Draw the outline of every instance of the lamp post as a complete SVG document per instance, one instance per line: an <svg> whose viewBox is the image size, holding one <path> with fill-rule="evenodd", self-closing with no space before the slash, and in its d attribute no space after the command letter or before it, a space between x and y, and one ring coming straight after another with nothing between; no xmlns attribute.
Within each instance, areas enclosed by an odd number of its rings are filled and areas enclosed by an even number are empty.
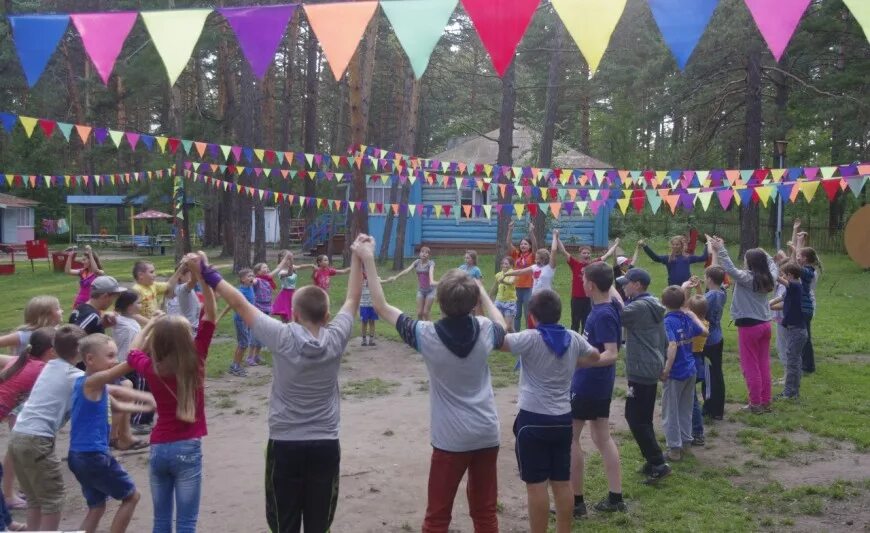
<svg viewBox="0 0 870 533"><path fill-rule="evenodd" d="M783 211L783 200L781 194L777 194L777 214L775 240L775 248L778 250L782 248L782 233ZM785 168L786 160L786 152L788 141L784 140L779 140L775 141L778 168L783 169Z"/></svg>

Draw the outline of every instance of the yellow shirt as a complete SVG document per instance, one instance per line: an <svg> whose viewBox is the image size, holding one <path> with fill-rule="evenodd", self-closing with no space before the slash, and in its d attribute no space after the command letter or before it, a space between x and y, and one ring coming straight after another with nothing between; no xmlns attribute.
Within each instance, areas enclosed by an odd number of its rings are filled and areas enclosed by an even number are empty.
<svg viewBox="0 0 870 533"><path fill-rule="evenodd" d="M705 346L708 336L709 335L698 335L692 339L692 353L698 353L702 352ZM703 318L701 321L705 327L709 328L709 322Z"/></svg>
<svg viewBox="0 0 870 533"><path fill-rule="evenodd" d="M169 284L165 282L155 282L149 286L144 286L137 283L132 286L133 290L137 292L140 298L141 314L146 318L151 318L156 310L159 310L163 304L163 298Z"/></svg>
<svg viewBox="0 0 870 533"><path fill-rule="evenodd" d="M517 299L515 283L516 283L516 276L505 276L503 272L498 272L495 276L496 281L498 282L496 300L503 302L515 302ZM505 283L500 283L503 279Z"/></svg>

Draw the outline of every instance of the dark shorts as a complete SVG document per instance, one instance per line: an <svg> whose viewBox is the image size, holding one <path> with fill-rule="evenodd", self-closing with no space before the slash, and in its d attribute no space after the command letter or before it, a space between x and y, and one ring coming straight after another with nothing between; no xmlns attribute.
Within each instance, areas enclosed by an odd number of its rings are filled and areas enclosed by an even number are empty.
<svg viewBox="0 0 870 533"><path fill-rule="evenodd" d="M521 479L527 483L539 483L547 481L568 481L570 477L570 455L572 439L572 422L570 413L556 416L541 414L520 410L514 422L513 431L516 438L515 451Z"/></svg>
<svg viewBox="0 0 870 533"><path fill-rule="evenodd" d="M610 410L611 398L603 399L597 399L585 398L572 395L571 402L573 420L595 420L601 418L609 418Z"/></svg>
<svg viewBox="0 0 870 533"><path fill-rule="evenodd" d="M374 321L378 320L378 316L373 307L369 306L362 306L359 308L360 316L360 320L365 322Z"/></svg>
<svg viewBox="0 0 870 533"><path fill-rule="evenodd" d="M106 452L78 452L70 451L68 455L68 464L79 483L89 508L103 506L109 497L119 501L130 497L136 490L133 480L112 455Z"/></svg>

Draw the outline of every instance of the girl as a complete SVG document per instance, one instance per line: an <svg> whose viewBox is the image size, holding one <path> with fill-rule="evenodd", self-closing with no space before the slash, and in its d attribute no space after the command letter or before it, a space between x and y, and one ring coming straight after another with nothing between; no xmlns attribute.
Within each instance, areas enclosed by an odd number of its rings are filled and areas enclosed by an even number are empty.
<svg viewBox="0 0 870 533"><path fill-rule="evenodd" d="M140 297L136 291L125 291L119 295L115 303L115 324L112 328L112 337L117 347L117 360L122 363L127 359L132 343L141 330L142 323ZM131 424L135 427L137 436L150 433L150 425L141 423L138 413L130 413L119 410L113 409L110 443L116 449L122 451L143 449L148 446L147 442L133 437ZM147 392L148 388L144 378L134 372L129 372L120 384L125 387L128 380L131 387L139 391Z"/></svg>
<svg viewBox="0 0 870 533"><path fill-rule="evenodd" d="M513 332L513 324L517 311L517 297L515 285L516 281L516 277L505 274L513 267L514 263L513 258L509 256L505 256L502 260L501 265L501 271L495 274L495 284L490 292L495 295L495 305L504 318L507 327L506 332Z"/></svg>
<svg viewBox="0 0 870 533"><path fill-rule="evenodd" d="M815 372L814 348L812 343L811 328L811 322L814 316L816 308L816 288L822 267L818 255L814 249L806 246L807 232L797 232L800 225L800 220L796 220L794 226L796 232L795 239L795 258L797 263L801 268L801 281L803 289L803 297L801 305L807 329L807 341L804 347L802 358L802 371L807 374Z"/></svg>
<svg viewBox="0 0 870 533"><path fill-rule="evenodd" d="M366 274L363 269L363 280L359 308L361 327L362 341L361 346L376 346L374 339L375 323L379 318L373 307Z"/></svg>
<svg viewBox="0 0 870 533"><path fill-rule="evenodd" d="M748 250L744 256L745 269L736 268L730 258L721 238L716 237L712 242L712 247L717 253L720 265L731 277L734 282L734 292L731 305L731 314L738 331L739 354L741 367L749 394L749 404L741 409L756 414L770 412L771 392L771 379L769 355L771 332L771 314L767 297L774 289L774 281L778 274L778 269L772 258L763 250L759 248Z"/></svg>
<svg viewBox="0 0 870 533"><path fill-rule="evenodd" d="M191 324L183 316L164 316L154 320L146 326L137 338L127 360L127 364L147 380L157 405L157 422L151 434L150 481L154 513L153 532L160 533L172 531L174 503L176 529L178 533L195 532L198 516L202 476L202 459L201 438L207 434L204 404L204 389L205 367L209 347L215 328L216 306L214 292L201 280L200 255L189 254L184 261L203 289L204 301L202 319L195 338L191 335Z"/></svg>
<svg viewBox="0 0 870 533"><path fill-rule="evenodd" d="M689 280L691 276L691 269L690 265L694 263L702 263L706 262L708 256L707 247L703 246L703 253L699 256L689 255L686 251L687 242L685 236L678 235L670 238L671 253L667 256L658 255L648 246L643 241L639 241L647 255L655 262L665 264L668 274L668 285L675 285L680 286L685 282Z"/></svg>
<svg viewBox="0 0 870 533"><path fill-rule="evenodd" d="M313 284L319 287L328 293L330 286L332 276L349 273L350 268L340 269L333 268L330 264L330 258L326 255L321 255L317 257L315 265L305 264L307 265L299 265L295 267L297 270L309 268L313 269L312 278Z"/></svg>
<svg viewBox="0 0 870 533"><path fill-rule="evenodd" d="M465 254L465 263L458 267L461 270L465 272L474 279L478 280L482 279L482 274L477 264L477 252L474 250L467 250Z"/></svg>
<svg viewBox="0 0 870 533"><path fill-rule="evenodd" d="M46 327L55 327L63 321L63 312L58 299L52 296L37 296L30 299L25 307L24 314L24 324L15 331L0 338L0 347L10 348L15 357L19 357L25 352L34 331ZM26 507L26 502L13 493L15 474L11 459L7 456L3 464L5 472L2 489L3 493L8 496L5 504L11 509L22 509ZM14 425L17 413L11 413L8 418L10 430Z"/></svg>
<svg viewBox="0 0 870 533"><path fill-rule="evenodd" d="M85 247L85 253L82 259L82 269L73 269L72 264L75 254L75 247L68 250L65 266L65 272L70 275L79 276L79 290L73 304L73 310L83 303L89 301L91 285L96 278L104 274L97 254L93 252L91 246L89 245Z"/></svg>
<svg viewBox="0 0 870 533"><path fill-rule="evenodd" d="M417 312L417 316L418 320L429 320L432 306L435 298L436 281L434 276L435 262L430 259L431 253L429 246L422 246L419 251L419 257L406 269L383 281L386 283L392 282L414 269L418 282L418 288L416 296Z"/></svg>
<svg viewBox="0 0 870 533"><path fill-rule="evenodd" d="M282 250L280 257L280 261L277 271L281 286L281 290L274 302L270 313L279 317L285 323L293 320L292 309L292 298L296 288L297 276L293 262L293 254L288 250Z"/></svg>
<svg viewBox="0 0 870 533"><path fill-rule="evenodd" d="M254 286L255 306L261 311L267 315L271 313L272 307L273 292L277 287L274 278L280 273L280 263L274 271L270 272L266 263L260 263L255 265L253 270L258 281Z"/></svg>
<svg viewBox="0 0 870 533"><path fill-rule="evenodd" d="M537 248L537 241L534 232L534 223L530 220L528 225L529 237L520 240L519 247L515 247L512 242L514 225L514 221L511 221L508 226L507 237L507 249L511 250L511 255L515 262L514 268L522 270L532 266L535 262L535 252L532 251ZM529 274L518 275L516 281L517 303L517 313L514 319L514 331L520 331L521 319L524 311L531 297L533 282L533 277Z"/></svg>
<svg viewBox="0 0 870 533"><path fill-rule="evenodd" d="M535 256L535 264L525 268L520 269L516 268L508 270L505 274L507 276L520 276L524 274L531 274L533 281L531 292L533 294L545 289L552 290L552 283L555 275L556 259L556 254L559 244L559 230L555 228L552 232L552 239L550 251L543 248L538 250ZM528 315L526 318L528 328L535 327L535 322L532 316Z"/></svg>

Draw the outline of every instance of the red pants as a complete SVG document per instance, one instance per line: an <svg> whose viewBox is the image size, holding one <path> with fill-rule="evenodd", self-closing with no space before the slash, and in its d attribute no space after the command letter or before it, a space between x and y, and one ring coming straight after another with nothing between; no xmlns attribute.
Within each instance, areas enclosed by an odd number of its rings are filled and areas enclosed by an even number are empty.
<svg viewBox="0 0 870 533"><path fill-rule="evenodd" d="M431 461L428 488L428 504L422 529L423 533L446 533L451 522L453 502L460 483L466 471L468 471L467 494L469 509L476 533L498 532L497 505L497 457L499 448L495 447L467 452L449 452L433 448Z"/></svg>

